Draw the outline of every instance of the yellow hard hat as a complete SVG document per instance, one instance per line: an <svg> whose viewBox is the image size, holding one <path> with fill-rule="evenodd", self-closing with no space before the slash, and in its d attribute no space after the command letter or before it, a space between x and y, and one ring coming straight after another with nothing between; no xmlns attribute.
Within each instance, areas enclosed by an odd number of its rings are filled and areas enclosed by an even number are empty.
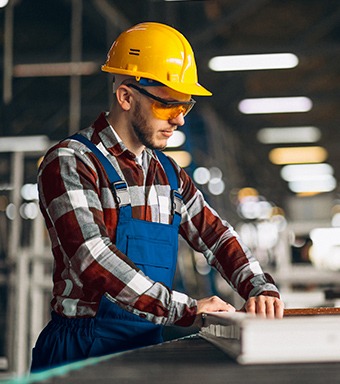
<svg viewBox="0 0 340 384"><path fill-rule="evenodd" d="M204 96L210 96L211 92L206 89L198 83L197 70L193 51L188 41L180 32L169 26L154 22L145 22L136 25L122 33L112 45L108 53L106 62L102 67L102 71L118 74L136 77L137 81L141 78L153 80L161 83L176 91L186 94Z"/></svg>

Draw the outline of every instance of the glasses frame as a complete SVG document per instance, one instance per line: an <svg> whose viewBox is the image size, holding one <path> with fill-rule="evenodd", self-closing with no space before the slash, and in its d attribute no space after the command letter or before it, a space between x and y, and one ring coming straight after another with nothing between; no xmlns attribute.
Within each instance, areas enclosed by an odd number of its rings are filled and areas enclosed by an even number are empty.
<svg viewBox="0 0 340 384"><path fill-rule="evenodd" d="M125 85L136 90L141 94L150 98L164 105L169 107L174 106L187 105L192 107L186 112L188 113L192 108L195 105L196 101L192 98L188 101L172 101L161 98L150 93L144 89L139 87L134 84L130 83Z"/></svg>

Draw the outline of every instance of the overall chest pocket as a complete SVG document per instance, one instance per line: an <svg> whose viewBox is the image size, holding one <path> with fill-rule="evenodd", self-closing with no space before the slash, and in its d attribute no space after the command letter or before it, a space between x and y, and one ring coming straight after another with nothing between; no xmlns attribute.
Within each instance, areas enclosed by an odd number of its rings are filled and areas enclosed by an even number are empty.
<svg viewBox="0 0 340 384"><path fill-rule="evenodd" d="M172 242L161 239L139 236L128 236L127 247L127 255L135 264L139 268L149 277L155 281L159 281L171 287L172 283L176 259L174 252L177 253L177 249Z"/></svg>

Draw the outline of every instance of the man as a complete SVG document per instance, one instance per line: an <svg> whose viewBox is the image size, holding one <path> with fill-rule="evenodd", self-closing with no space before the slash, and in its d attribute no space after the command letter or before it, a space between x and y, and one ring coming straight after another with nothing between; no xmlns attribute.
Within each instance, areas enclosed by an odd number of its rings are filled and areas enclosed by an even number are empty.
<svg viewBox="0 0 340 384"><path fill-rule="evenodd" d="M283 316L283 305L278 292L270 277L264 274L256 260L241 242L231 226L211 209L184 170L158 150L164 149L174 130L183 125L185 116L195 104L192 95L207 96L212 94L198 83L194 55L188 42L178 31L166 25L148 22L137 25L120 35L110 49L107 60L102 69L115 75L113 103L109 113L102 113L92 126L61 142L48 151L40 168L38 177L41 209L50 235L55 263L53 279L52 319L42 332L33 351L32 372L92 356L97 356L162 342L162 327L168 325L189 326L205 312L218 311L235 311L234 307L217 296L197 300L171 289L176 266L178 233L196 250L203 253L207 260L246 301L244 311L274 318Z"/></svg>

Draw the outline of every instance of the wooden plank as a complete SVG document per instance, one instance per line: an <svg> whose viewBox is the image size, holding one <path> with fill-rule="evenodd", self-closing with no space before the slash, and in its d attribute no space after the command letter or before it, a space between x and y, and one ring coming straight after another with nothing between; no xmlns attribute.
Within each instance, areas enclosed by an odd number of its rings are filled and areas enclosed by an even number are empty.
<svg viewBox="0 0 340 384"><path fill-rule="evenodd" d="M340 307L318 307L314 308L288 308L284 310L284 316L290 316L311 315L340 315Z"/></svg>

